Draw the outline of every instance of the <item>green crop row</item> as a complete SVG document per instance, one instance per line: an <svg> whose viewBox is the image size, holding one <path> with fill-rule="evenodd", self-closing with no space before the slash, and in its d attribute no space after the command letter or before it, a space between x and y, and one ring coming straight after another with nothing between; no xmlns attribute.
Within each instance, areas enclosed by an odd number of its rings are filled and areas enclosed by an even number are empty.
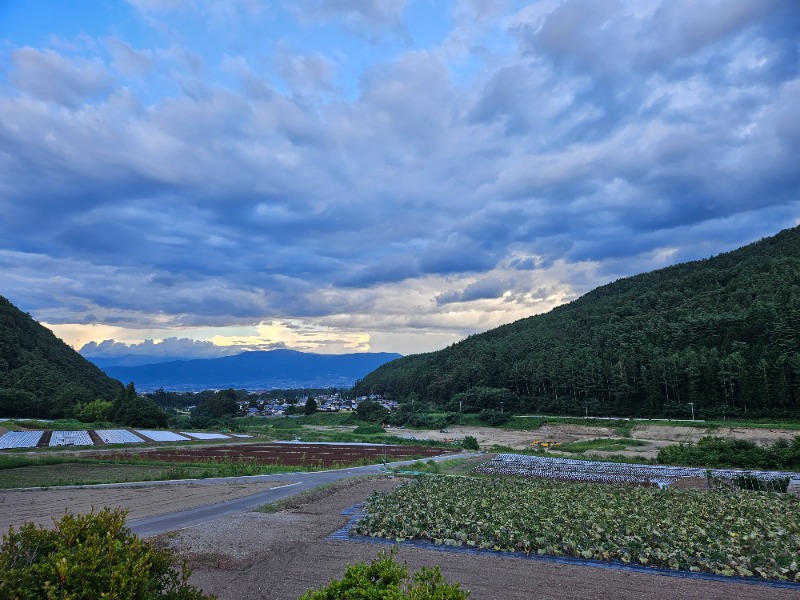
<svg viewBox="0 0 800 600"><path fill-rule="evenodd" d="M357 534L398 540L415 539L441 544L610 561L724 575L752 576L800 582L800 498L786 494L709 492L556 482L515 478L487 479L423 476L388 493L374 494L366 502L367 514L354 529Z"/></svg>

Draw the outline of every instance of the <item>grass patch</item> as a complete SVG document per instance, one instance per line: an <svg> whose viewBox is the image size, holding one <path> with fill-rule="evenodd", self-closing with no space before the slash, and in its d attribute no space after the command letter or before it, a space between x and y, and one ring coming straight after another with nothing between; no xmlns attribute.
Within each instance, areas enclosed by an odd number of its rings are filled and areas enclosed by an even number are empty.
<svg viewBox="0 0 800 600"><path fill-rule="evenodd" d="M288 429L295 430L300 430L304 428L297 418L283 417L285 418L275 418L271 424L273 429L277 429L284 430Z"/></svg>
<svg viewBox="0 0 800 600"><path fill-rule="evenodd" d="M358 424L358 420L355 413L351 412L316 412L312 414L300 416L297 420L305 425L335 426L354 425Z"/></svg>
<svg viewBox="0 0 800 600"><path fill-rule="evenodd" d="M561 452L576 453L584 453L588 451L618 452L626 450L631 447L642 447L650 445L649 443L644 441L626 438L597 438L594 439L564 443L555 449Z"/></svg>
<svg viewBox="0 0 800 600"><path fill-rule="evenodd" d="M355 485L360 484L363 480L380 476L374 476L359 477L335 481L330 483L324 484L316 487L282 499L276 502L264 504L257 507L252 511L268 514L272 514L286 510L295 510L307 504L321 500L330 496L341 490L349 489Z"/></svg>
<svg viewBox="0 0 800 600"><path fill-rule="evenodd" d="M418 460L409 465L391 468L390 470L396 473L411 472L435 474L458 475L465 474L479 464L488 460L484 455L480 457L460 458L443 461L435 461L431 459L424 461Z"/></svg>
<svg viewBox="0 0 800 600"><path fill-rule="evenodd" d="M366 435L385 434L386 430L381 427L377 425L370 425L360 425L354 429L352 433L356 435Z"/></svg>
<svg viewBox="0 0 800 600"><path fill-rule="evenodd" d="M169 479L165 474L164 466L148 466L105 464L88 464L84 462L65 462L60 464L49 464L25 466L5 471L0 479L0 489L43 487L54 487L70 485L89 485L94 484L160 480Z"/></svg>

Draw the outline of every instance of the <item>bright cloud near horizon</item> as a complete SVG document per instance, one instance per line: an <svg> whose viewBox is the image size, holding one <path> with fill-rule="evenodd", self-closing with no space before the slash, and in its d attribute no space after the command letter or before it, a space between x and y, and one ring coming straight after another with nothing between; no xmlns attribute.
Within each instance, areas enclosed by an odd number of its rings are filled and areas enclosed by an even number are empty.
<svg viewBox="0 0 800 600"><path fill-rule="evenodd" d="M800 4L795 0L452 0L71 0L5 0L0 8L0 293L74 346L96 355L143 353L192 357L282 347L325 353L376 351L411 353L440 349L471 334L554 308L614 279L734 249L800 223Z"/></svg>

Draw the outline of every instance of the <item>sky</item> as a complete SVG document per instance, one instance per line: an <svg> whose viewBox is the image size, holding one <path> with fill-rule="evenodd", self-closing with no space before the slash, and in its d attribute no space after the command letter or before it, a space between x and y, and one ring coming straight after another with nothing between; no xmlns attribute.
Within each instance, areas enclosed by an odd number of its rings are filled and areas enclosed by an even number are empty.
<svg viewBox="0 0 800 600"><path fill-rule="evenodd" d="M86 355L111 356L133 353L202 358L255 349L290 348L317 353L382 352L416 353L437 350L466 337L555 307L616 279L725 252L800 224L800 4L795 0L304 0L0 0L0 293Z"/></svg>

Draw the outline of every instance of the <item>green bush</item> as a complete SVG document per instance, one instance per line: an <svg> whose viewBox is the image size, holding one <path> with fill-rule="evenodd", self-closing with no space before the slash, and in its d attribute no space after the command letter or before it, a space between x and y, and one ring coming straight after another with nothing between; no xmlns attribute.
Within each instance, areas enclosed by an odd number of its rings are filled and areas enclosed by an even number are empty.
<svg viewBox="0 0 800 600"><path fill-rule="evenodd" d="M677 464L718 468L764 469L773 470L800 470L800 436L795 436L791 442L784 439L778 440L770 446L760 446L751 441L738 439L705 436L696 444L683 444L663 447L659 450L658 462L664 464Z"/></svg>
<svg viewBox="0 0 800 600"><path fill-rule="evenodd" d="M124 525L126 511L103 509L97 513L78 515L67 514L50 530L27 523L3 536L0 548L0 598L12 598L16 600L49 600L53 599L94 600L101 598L148 600L204 600L213 599L187 583L190 573L185 564L180 572L173 568L174 557L168 550L156 548L153 544L140 539Z"/></svg>
<svg viewBox="0 0 800 600"><path fill-rule="evenodd" d="M479 420L491 426L499 426L505 424L511 417L509 414L490 409L484 409L479 412L478 417Z"/></svg>
<svg viewBox="0 0 800 600"><path fill-rule="evenodd" d="M389 555L382 551L371 564L361 563L347 566L343 578L339 580L334 580L328 585L317 590L309 590L299 600L334 600L346 598L355 600L360 599L368 600L384 598L394 600L462 600L468 597L471 592L461 590L458 584L448 584L444 579L438 567L424 567L410 577L407 566L398 564L393 560L397 550L393 549Z"/></svg>
<svg viewBox="0 0 800 600"><path fill-rule="evenodd" d="M476 451L480 450L480 448L477 440L474 436L466 435L462 443L462 447L467 450L472 450Z"/></svg>

